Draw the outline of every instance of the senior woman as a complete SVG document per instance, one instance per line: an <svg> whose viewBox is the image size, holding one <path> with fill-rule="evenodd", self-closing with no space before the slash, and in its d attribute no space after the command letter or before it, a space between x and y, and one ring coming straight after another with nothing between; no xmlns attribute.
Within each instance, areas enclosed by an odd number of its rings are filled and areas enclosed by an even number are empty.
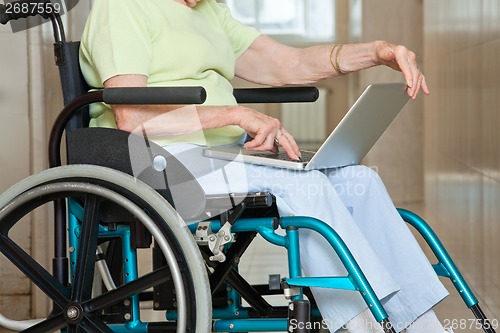
<svg viewBox="0 0 500 333"><path fill-rule="evenodd" d="M282 215L301 215L315 217L331 225L348 245L387 311L396 329L410 332L442 333L444 329L432 309L447 293L392 203L381 180L371 169L359 165L332 170L299 172L238 163L239 167L229 166L222 186L217 177L217 161L203 156L196 147L233 144L240 142L247 132L253 139L245 143L245 149L276 151L280 145L293 160L302 157L293 136L276 119L235 103L230 80L235 76L260 84L275 86L294 84L307 84L379 65L383 65L402 72L410 96L414 99L420 91L429 93L424 77L417 67L414 53L404 47L381 41L361 44L339 45L321 45L305 48L295 48L284 45L234 20L225 6L213 0L95 0L82 39L80 61L85 78L92 87L189 86L202 86L208 91L205 105L180 108L174 105L101 105L91 110L92 126L116 127L128 131L143 128L160 144L173 153L194 151L185 163L207 192L235 190L270 191L276 196L278 208ZM332 333L344 324L350 332L375 332L379 329L358 293L323 289L313 291L321 313ZM302 268L307 276L339 275L344 271L330 247L314 233L301 229Z"/></svg>

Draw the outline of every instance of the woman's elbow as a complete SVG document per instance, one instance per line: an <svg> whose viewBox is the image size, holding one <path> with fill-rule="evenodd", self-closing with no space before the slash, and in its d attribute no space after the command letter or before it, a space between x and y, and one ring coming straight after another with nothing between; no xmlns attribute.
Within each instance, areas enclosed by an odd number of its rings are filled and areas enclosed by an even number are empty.
<svg viewBox="0 0 500 333"><path fill-rule="evenodd" d="M132 132L136 127L138 127L133 124L130 116L131 112L123 105L112 105L112 109L114 116L117 128L117 129L122 130L128 132Z"/></svg>

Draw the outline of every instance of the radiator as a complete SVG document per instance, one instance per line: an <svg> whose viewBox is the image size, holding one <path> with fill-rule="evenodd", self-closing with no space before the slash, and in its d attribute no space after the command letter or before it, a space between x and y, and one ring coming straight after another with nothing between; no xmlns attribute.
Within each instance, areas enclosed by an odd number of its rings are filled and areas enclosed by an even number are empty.
<svg viewBox="0 0 500 333"><path fill-rule="evenodd" d="M319 89L319 99L313 103L285 103L281 104L281 120L283 125L294 137L297 142L302 145L310 145L312 146L319 145L326 139L327 103L327 89Z"/></svg>

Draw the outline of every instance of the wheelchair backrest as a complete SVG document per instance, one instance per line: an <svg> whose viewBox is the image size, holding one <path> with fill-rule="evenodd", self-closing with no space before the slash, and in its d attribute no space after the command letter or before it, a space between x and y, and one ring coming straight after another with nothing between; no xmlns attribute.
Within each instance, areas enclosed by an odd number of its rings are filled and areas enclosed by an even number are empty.
<svg viewBox="0 0 500 333"><path fill-rule="evenodd" d="M83 77L79 63L79 52L80 42L55 42L54 47L56 62L59 68L64 104L64 106L76 98L88 92L90 88ZM87 127L89 122L89 114L88 107L84 107L72 117L66 125L66 131L70 131L79 128Z"/></svg>

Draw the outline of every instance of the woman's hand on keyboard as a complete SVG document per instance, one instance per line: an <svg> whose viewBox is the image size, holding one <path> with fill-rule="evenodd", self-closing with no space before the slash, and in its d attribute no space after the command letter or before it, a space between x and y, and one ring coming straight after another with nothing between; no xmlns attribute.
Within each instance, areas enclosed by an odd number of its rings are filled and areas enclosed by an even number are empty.
<svg viewBox="0 0 500 333"><path fill-rule="evenodd" d="M247 132L253 139L245 144L245 148L252 150L277 152L279 150L278 146L281 146L292 160L300 160L301 156L297 143L291 134L284 128L279 120L251 109L239 106L241 112L241 116L237 124Z"/></svg>

